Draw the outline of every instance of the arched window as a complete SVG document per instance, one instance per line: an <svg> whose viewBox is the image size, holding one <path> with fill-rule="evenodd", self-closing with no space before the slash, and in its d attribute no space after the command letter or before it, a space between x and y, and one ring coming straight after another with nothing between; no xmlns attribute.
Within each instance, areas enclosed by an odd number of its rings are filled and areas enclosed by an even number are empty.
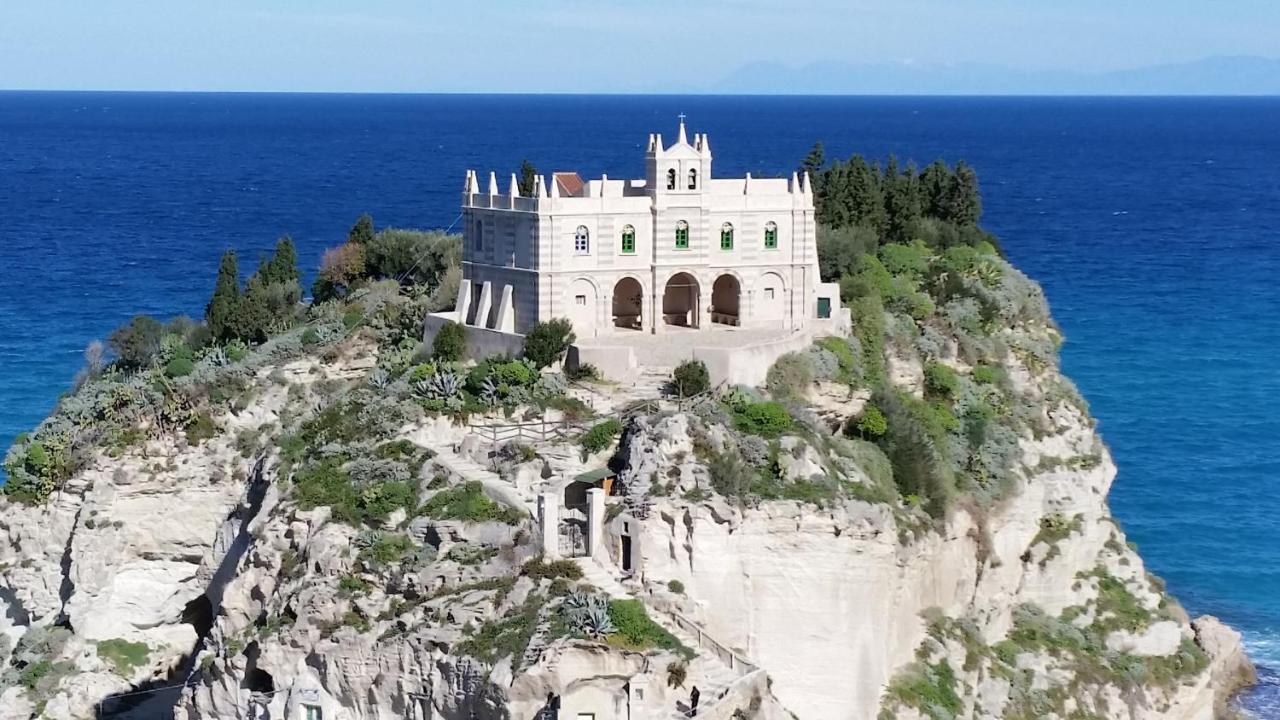
<svg viewBox="0 0 1280 720"><path fill-rule="evenodd" d="M624 226L621 236L621 252L624 254L635 254L635 230L633 226L628 224Z"/></svg>
<svg viewBox="0 0 1280 720"><path fill-rule="evenodd" d="M474 224L474 230L473 247L475 251L480 252L484 251L485 247L483 229L483 220L476 220Z"/></svg>
<svg viewBox="0 0 1280 720"><path fill-rule="evenodd" d="M676 188L677 176L677 172L674 168L667 171L667 190L673 190Z"/></svg>
<svg viewBox="0 0 1280 720"><path fill-rule="evenodd" d="M589 254L590 249L589 232L587 226L578 226L574 238L574 249L576 254Z"/></svg>
<svg viewBox="0 0 1280 720"><path fill-rule="evenodd" d="M767 249L777 249L777 224L771 221L766 223L765 227L764 242L764 247Z"/></svg>
<svg viewBox="0 0 1280 720"><path fill-rule="evenodd" d="M690 169L688 175L688 189L693 190L697 189L697 169Z"/></svg>
<svg viewBox="0 0 1280 720"><path fill-rule="evenodd" d="M731 223L726 222L722 226L720 240L720 245L722 250L732 250L734 241L734 229Z"/></svg>
<svg viewBox="0 0 1280 720"><path fill-rule="evenodd" d="M676 223L675 242L676 249L687 249L689 246L689 226L686 221L681 220Z"/></svg>

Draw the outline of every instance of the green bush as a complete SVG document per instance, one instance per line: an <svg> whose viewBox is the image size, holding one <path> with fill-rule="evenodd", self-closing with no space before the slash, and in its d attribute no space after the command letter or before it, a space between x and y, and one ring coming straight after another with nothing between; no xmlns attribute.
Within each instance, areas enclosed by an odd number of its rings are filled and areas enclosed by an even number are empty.
<svg viewBox="0 0 1280 720"><path fill-rule="evenodd" d="M601 376L599 370L593 365L589 363L580 363L571 368L566 368L565 374L567 379L572 381L587 380L598 380Z"/></svg>
<svg viewBox="0 0 1280 720"><path fill-rule="evenodd" d="M704 363L699 360L686 360L676 367L673 373L673 388L680 397L689 397L706 392L710 389L710 382L709 373Z"/></svg>
<svg viewBox="0 0 1280 720"><path fill-rule="evenodd" d="M524 346L524 355L539 368L548 367L561 359L568 348L576 339L571 322L564 318L558 318L536 324L526 336Z"/></svg>
<svg viewBox="0 0 1280 720"><path fill-rule="evenodd" d="M544 556L540 554L527 562L521 570L521 574L530 578L535 581L546 580L556 580L562 578L569 580L579 580L584 576L581 567L570 559L561 559L547 562Z"/></svg>
<svg viewBox="0 0 1280 720"><path fill-rule="evenodd" d="M463 325L453 322L446 322L439 330L433 339L432 346L432 355L435 359L446 362L456 362L463 359L466 348L466 331Z"/></svg>
<svg viewBox="0 0 1280 720"><path fill-rule="evenodd" d="M165 365L165 376L172 378L177 378L184 377L192 373L195 368L194 362L190 358L184 357L175 357Z"/></svg>
<svg viewBox="0 0 1280 720"><path fill-rule="evenodd" d="M775 401L749 403L734 411L735 421L735 427L741 431L765 437L775 437L790 429L793 425L793 421L785 406Z"/></svg>
<svg viewBox="0 0 1280 720"><path fill-rule="evenodd" d="M582 436L579 442L585 454L593 454L607 448L623 430L622 424L618 419L611 418L597 424Z"/></svg>
<svg viewBox="0 0 1280 720"><path fill-rule="evenodd" d="M351 311L344 314L342 318L342 323L345 329L350 330L359 325L364 320L364 314L359 311Z"/></svg>
<svg viewBox="0 0 1280 720"><path fill-rule="evenodd" d="M414 547L412 540L407 535L396 533L379 533L373 543L360 550L359 557L363 560L377 566L388 565L402 561Z"/></svg>
<svg viewBox="0 0 1280 720"><path fill-rule="evenodd" d="M835 355L839 364L840 374L839 379L845 382L852 383L858 380L860 361L853 348L847 340L838 337L830 336L817 339L814 344Z"/></svg>
<svg viewBox="0 0 1280 720"><path fill-rule="evenodd" d="M147 644L139 642L132 642L119 638L97 642L97 655L113 666L117 673L123 677L129 677L135 669L144 665L148 662L150 649Z"/></svg>
<svg viewBox="0 0 1280 720"><path fill-rule="evenodd" d="M186 427L185 431L188 442L198 444L203 441L211 439L218 434L218 429L207 411L199 413Z"/></svg>
<svg viewBox="0 0 1280 720"><path fill-rule="evenodd" d="M768 370L766 384L767 389L776 397L782 399L803 397L814 382L813 366L806 356L796 353L786 353L779 357L772 367Z"/></svg>
<svg viewBox="0 0 1280 720"><path fill-rule="evenodd" d="M888 422L883 412L874 405L868 404L855 425L859 435L864 439L873 440L880 438L885 434L888 428Z"/></svg>
<svg viewBox="0 0 1280 720"><path fill-rule="evenodd" d="M998 385L1002 384L1005 379L1005 374L1002 368L988 365L981 365L974 367L971 375L974 382L981 384Z"/></svg>
<svg viewBox="0 0 1280 720"><path fill-rule="evenodd" d="M929 362L924 369L924 388L926 396L936 398L951 400L957 396L960 388L960 381L954 370L947 366L937 362Z"/></svg>
<svg viewBox="0 0 1280 720"><path fill-rule="evenodd" d="M314 327L307 327L302 334L300 340L304 346L313 346L320 342L320 338L318 333Z"/></svg>
<svg viewBox="0 0 1280 720"><path fill-rule="evenodd" d="M683 594L685 591L685 587L681 581L674 579L668 582L668 589L675 594Z"/></svg>
<svg viewBox="0 0 1280 720"><path fill-rule="evenodd" d="M610 642L627 648L643 650L653 648L660 648L688 655L692 652L683 646L671 633L656 623L649 617L642 601L637 599L610 600L608 606L608 616L617 630L616 634L609 637Z"/></svg>
<svg viewBox="0 0 1280 720"><path fill-rule="evenodd" d="M496 503L483 494L483 485L478 481L471 481L462 485L441 491L429 499L423 507L423 513L429 517L439 520L453 519L469 522L501 522L515 526L524 519L523 513Z"/></svg>
<svg viewBox="0 0 1280 720"><path fill-rule="evenodd" d="M150 316L139 315L132 318L129 323L112 331L108 337L108 343L117 355L117 365L127 370L137 370L149 367L159 351L163 329L161 323Z"/></svg>

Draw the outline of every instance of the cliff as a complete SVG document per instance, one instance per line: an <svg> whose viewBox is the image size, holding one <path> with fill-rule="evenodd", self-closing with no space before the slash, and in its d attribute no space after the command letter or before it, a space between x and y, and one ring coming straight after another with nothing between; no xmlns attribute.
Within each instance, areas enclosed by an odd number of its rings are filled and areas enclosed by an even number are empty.
<svg viewBox="0 0 1280 720"><path fill-rule="evenodd" d="M174 716L180 718L302 717L314 707L326 718L531 718L547 712L682 718L694 685L703 693L698 715L719 718L1209 718L1229 712L1226 699L1253 673L1236 634L1210 617L1192 621L1145 568L1106 506L1115 468L1082 401L1056 369L1057 333L1036 287L993 255L949 260L973 292L938 293L924 278L891 268L884 287L855 290L855 332L778 361L765 389L736 388L686 401L665 397L650 374L627 387L567 383L563 375L513 360L464 365L426 360L416 343L425 309L420 297L386 283L310 309L298 326L255 348L201 350L190 373L168 378L162 358L152 370L92 377L8 456L9 494L0 506L0 719ZM600 544L582 553L573 532L601 518L572 496L576 482L610 490ZM538 501L563 503L562 524L543 534Z"/></svg>

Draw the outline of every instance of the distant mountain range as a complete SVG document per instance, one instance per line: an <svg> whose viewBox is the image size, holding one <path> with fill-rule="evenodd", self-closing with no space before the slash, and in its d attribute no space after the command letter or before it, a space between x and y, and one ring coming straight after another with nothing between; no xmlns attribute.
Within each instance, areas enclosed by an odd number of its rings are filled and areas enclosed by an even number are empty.
<svg viewBox="0 0 1280 720"><path fill-rule="evenodd" d="M1280 59L1251 56L1218 56L1190 62L1104 72L1021 71L995 65L973 64L939 65L908 63L853 64L834 62L815 63L802 67L790 67L779 63L763 62L746 65L707 88L707 92L733 94L846 94L939 95L1280 95Z"/></svg>

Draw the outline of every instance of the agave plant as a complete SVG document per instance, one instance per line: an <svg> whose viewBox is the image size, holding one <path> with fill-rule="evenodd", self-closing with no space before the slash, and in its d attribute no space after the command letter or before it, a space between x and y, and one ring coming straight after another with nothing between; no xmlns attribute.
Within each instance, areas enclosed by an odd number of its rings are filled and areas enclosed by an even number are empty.
<svg viewBox="0 0 1280 720"><path fill-rule="evenodd" d="M371 388L378 390L384 390L390 385L391 381L390 375L385 368L375 367L370 373L366 381Z"/></svg>
<svg viewBox="0 0 1280 720"><path fill-rule="evenodd" d="M500 387L498 382L491 376L485 378L481 388L480 395L481 400L491 407L496 406L501 399Z"/></svg>
<svg viewBox="0 0 1280 720"><path fill-rule="evenodd" d="M585 637L592 639L601 639L607 636L619 632L609 617L607 607L592 606L575 618L575 629Z"/></svg>
<svg viewBox="0 0 1280 720"><path fill-rule="evenodd" d="M457 396L461 393L463 382L461 377L456 373L450 370L439 370L426 380L415 382L413 386L415 392L428 399L446 401Z"/></svg>

